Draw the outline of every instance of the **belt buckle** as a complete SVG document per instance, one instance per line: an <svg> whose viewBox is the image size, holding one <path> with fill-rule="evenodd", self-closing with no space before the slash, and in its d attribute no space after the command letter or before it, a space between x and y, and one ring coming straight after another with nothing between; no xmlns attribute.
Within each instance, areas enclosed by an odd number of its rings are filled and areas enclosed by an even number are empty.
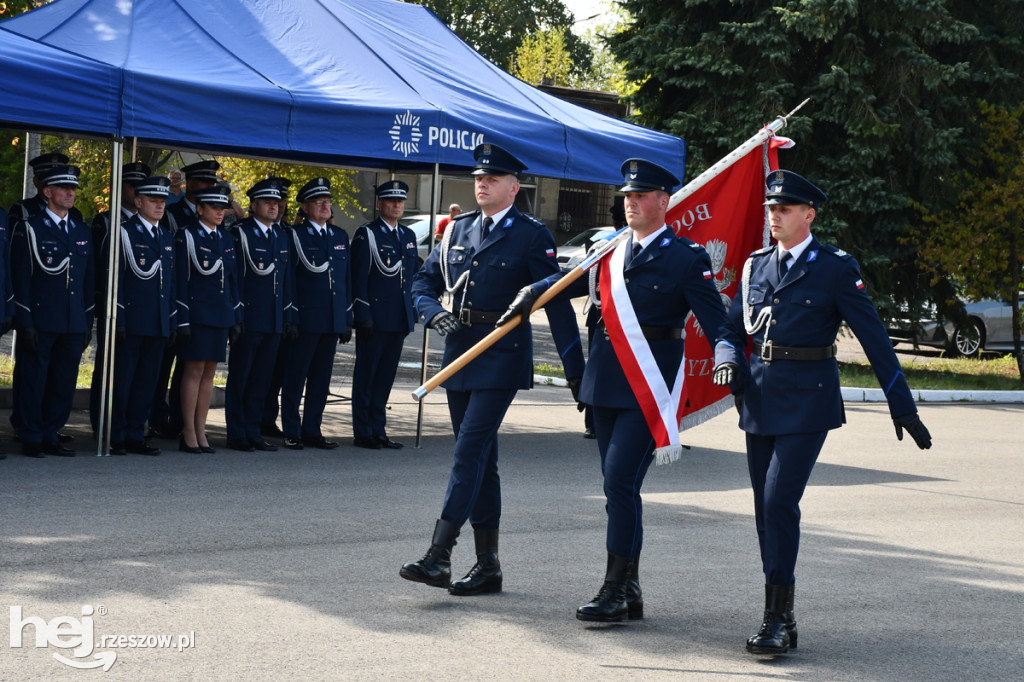
<svg viewBox="0 0 1024 682"><path fill-rule="evenodd" d="M761 351L759 355L760 357L766 364L769 363L773 360L773 350L772 341L769 340L761 344Z"/></svg>
<svg viewBox="0 0 1024 682"><path fill-rule="evenodd" d="M472 327L471 316L471 311L467 308L460 308L458 314L458 319L460 323L467 327Z"/></svg>

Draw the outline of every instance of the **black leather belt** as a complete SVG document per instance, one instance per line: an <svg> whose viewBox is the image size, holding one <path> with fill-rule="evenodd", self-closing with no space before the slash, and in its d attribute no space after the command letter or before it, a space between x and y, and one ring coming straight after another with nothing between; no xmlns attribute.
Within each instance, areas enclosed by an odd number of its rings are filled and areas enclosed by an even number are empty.
<svg viewBox="0 0 1024 682"><path fill-rule="evenodd" d="M459 322L466 326L471 326L475 324L484 324L495 325L500 317L503 315L503 311L479 311L466 308L454 311L455 316L458 318Z"/></svg>
<svg viewBox="0 0 1024 682"><path fill-rule="evenodd" d="M640 327L645 339L649 341L677 339L682 338L682 329L673 327L640 325ZM598 324L597 328L608 338L607 330L603 320Z"/></svg>
<svg viewBox="0 0 1024 682"><path fill-rule="evenodd" d="M828 359L837 356L837 344L826 347L788 347L776 345L770 341L764 345L759 342L755 341L753 345L753 353L767 362L784 359L788 360L811 361Z"/></svg>

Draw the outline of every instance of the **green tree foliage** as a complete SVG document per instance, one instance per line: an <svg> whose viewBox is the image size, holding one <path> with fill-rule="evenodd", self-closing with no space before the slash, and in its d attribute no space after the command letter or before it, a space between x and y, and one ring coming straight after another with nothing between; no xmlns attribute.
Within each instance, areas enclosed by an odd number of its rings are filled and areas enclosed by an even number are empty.
<svg viewBox="0 0 1024 682"><path fill-rule="evenodd" d="M51 0L0 0L0 20L12 17L48 3Z"/></svg>
<svg viewBox="0 0 1024 682"><path fill-rule="evenodd" d="M285 177L292 181L289 193L289 213L286 217L290 221L294 221L297 208L296 199L297 191L307 182L317 177L325 177L330 180L335 206L349 217L353 217L359 206L356 194L355 181L355 171L321 168L290 164L280 162L249 159L219 157L223 177L236 189L235 197L244 208L249 204L245 192L257 182L268 177Z"/></svg>
<svg viewBox="0 0 1024 682"><path fill-rule="evenodd" d="M509 72L513 71L516 51L526 38L546 30L565 29L566 48L571 56L573 76L583 76L590 70L593 50L584 41L569 31L575 19L560 0L545 1L535 0L512 2L505 0L415 0L412 4L419 4L431 10L463 40L485 57Z"/></svg>
<svg viewBox="0 0 1024 682"><path fill-rule="evenodd" d="M1024 357L1021 346L1021 311L1016 293L1024 289L1024 106L1009 110L983 103L979 107L979 127L986 135L980 154L954 176L952 184L961 189L956 205L937 213L923 211L923 222L913 230L912 238L919 246L924 269L932 275L932 284L937 283L948 274L960 284L960 292L967 297L978 299L989 298L1012 302L1014 353L1024 382ZM951 307L956 301L946 301Z"/></svg>
<svg viewBox="0 0 1024 682"><path fill-rule="evenodd" d="M537 85L543 82L558 86L568 86L570 73L572 66L571 58L566 48L566 29L554 29L526 36L521 44L516 50L511 73L531 85Z"/></svg>
<svg viewBox="0 0 1024 682"><path fill-rule="evenodd" d="M634 21L609 39L613 52L627 66L627 77L640 84L631 99L643 123L687 138L691 174L700 172L762 126L808 97L812 100L784 132L798 142L796 149L782 153L782 163L818 183L831 196L815 225L819 235L856 255L877 302L888 308L890 293L896 301L918 301L929 294L914 245L902 239L920 217L913 203L938 211L958 195L951 185L953 174L975 154L982 137L970 118L975 100L1011 105L1024 101L1024 56L1020 28L1024 23L1024 3L1005 0L985 2L958 0L622 0Z"/></svg>

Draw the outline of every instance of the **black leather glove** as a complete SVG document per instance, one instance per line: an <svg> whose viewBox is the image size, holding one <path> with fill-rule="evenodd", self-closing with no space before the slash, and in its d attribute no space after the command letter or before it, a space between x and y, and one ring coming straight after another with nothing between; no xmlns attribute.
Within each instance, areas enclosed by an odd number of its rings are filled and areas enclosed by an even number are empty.
<svg viewBox="0 0 1024 682"><path fill-rule="evenodd" d="M188 346L191 338L191 332L190 327L186 326L178 327L177 338L177 343L176 348L181 349Z"/></svg>
<svg viewBox="0 0 1024 682"><path fill-rule="evenodd" d="M738 372L738 366L734 363L724 362L714 367L713 371L712 380L715 385L722 386L729 386L736 379Z"/></svg>
<svg viewBox="0 0 1024 682"><path fill-rule="evenodd" d="M0 326L0 335L6 334L8 332L14 327L14 317L8 317L3 320L2 326Z"/></svg>
<svg viewBox="0 0 1024 682"><path fill-rule="evenodd" d="M23 328L18 331L19 344L23 344L23 348L27 351L33 353L37 352L39 339L37 330L32 326Z"/></svg>
<svg viewBox="0 0 1024 682"><path fill-rule="evenodd" d="M581 377L573 377L566 380L571 392L573 399L577 404L577 408L579 412L585 411L586 405L579 401L579 393L581 382Z"/></svg>
<svg viewBox="0 0 1024 682"><path fill-rule="evenodd" d="M528 320L532 312L533 306L537 296L530 285L520 289L515 298L507 309L497 321L496 326L502 326L508 322L517 315L522 315L521 321Z"/></svg>
<svg viewBox="0 0 1024 682"><path fill-rule="evenodd" d="M339 343L344 344L348 344L351 340L352 335L352 331L350 329L340 334L339 335Z"/></svg>
<svg viewBox="0 0 1024 682"><path fill-rule="evenodd" d="M428 323L428 327L432 328L441 336L445 336L461 330L463 326L454 315L447 311L443 311L436 314Z"/></svg>
<svg viewBox="0 0 1024 682"><path fill-rule="evenodd" d="M917 413L894 418L893 420L898 440L902 442L903 436L903 429L905 428L920 449L929 449L932 445L930 433L920 419Z"/></svg>
<svg viewBox="0 0 1024 682"><path fill-rule="evenodd" d="M354 326L356 328L357 338L367 341L371 339L373 335L374 327L372 319L361 322L355 323Z"/></svg>
<svg viewBox="0 0 1024 682"><path fill-rule="evenodd" d="M239 322L230 328L228 333L229 343L233 345L237 342L240 337L244 334L244 322Z"/></svg>
<svg viewBox="0 0 1024 682"><path fill-rule="evenodd" d="M286 343L293 343L299 338L299 330L297 325L286 321L283 326L283 341Z"/></svg>

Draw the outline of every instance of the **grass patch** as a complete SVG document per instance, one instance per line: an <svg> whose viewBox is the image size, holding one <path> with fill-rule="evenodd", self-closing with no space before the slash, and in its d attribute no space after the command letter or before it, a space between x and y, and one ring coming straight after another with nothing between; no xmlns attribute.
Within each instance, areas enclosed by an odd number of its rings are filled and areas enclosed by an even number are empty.
<svg viewBox="0 0 1024 682"><path fill-rule="evenodd" d="M1021 380L1014 357L1009 354L1003 357L990 359L936 358L926 362L905 363L903 367L910 387L916 390L1024 390L1024 384ZM878 388L878 382L868 362L839 362L840 384L845 387L868 388ZM537 363L534 368L535 374L564 378L563 367Z"/></svg>
<svg viewBox="0 0 1024 682"><path fill-rule="evenodd" d="M995 359L937 358L924 362L907 363L902 366L909 385L914 390L1024 390L1024 384L1021 380L1013 355L1008 355ZM878 388L878 381L867 362L839 362L841 385L846 387L869 388Z"/></svg>
<svg viewBox="0 0 1024 682"><path fill-rule="evenodd" d="M93 349L88 349L83 355L83 361L79 366L79 371L77 381L77 388L91 388L94 369ZM10 355L0 354L0 387L11 387L13 382L13 370L14 362ZM213 385L222 388L226 386L227 380L227 373L218 371L214 376Z"/></svg>

